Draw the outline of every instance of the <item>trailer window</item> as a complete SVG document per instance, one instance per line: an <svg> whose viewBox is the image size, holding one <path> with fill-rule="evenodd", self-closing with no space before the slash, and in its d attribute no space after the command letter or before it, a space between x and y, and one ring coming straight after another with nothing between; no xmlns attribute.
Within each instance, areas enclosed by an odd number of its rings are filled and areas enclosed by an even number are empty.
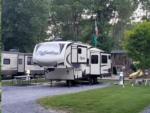
<svg viewBox="0 0 150 113"><path fill-rule="evenodd" d="M78 48L78 54L81 54L82 52L81 48Z"/></svg>
<svg viewBox="0 0 150 113"><path fill-rule="evenodd" d="M3 62L3 64L5 64L9 65L10 63L10 59L4 59Z"/></svg>
<svg viewBox="0 0 150 113"><path fill-rule="evenodd" d="M18 64L22 64L22 59L18 59Z"/></svg>
<svg viewBox="0 0 150 113"><path fill-rule="evenodd" d="M32 58L33 57L27 57L27 65L33 65Z"/></svg>
<svg viewBox="0 0 150 113"><path fill-rule="evenodd" d="M98 64L98 55L92 55L91 58L91 63L94 64Z"/></svg>
<svg viewBox="0 0 150 113"><path fill-rule="evenodd" d="M107 63L107 55L102 55L102 57L101 58L103 59L101 59L102 63Z"/></svg>

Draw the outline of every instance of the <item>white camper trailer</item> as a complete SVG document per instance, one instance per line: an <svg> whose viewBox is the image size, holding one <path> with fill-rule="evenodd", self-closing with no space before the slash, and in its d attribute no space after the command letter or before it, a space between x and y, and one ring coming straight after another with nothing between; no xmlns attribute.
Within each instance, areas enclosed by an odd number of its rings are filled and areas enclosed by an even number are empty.
<svg viewBox="0 0 150 113"><path fill-rule="evenodd" d="M37 65L33 65L32 58L32 54L30 53L26 53L14 52L6 51L2 51L1 56L1 66L2 74L2 78L11 78L12 76L26 74L24 73L28 70L31 70L31 75L42 74L44 74L44 68Z"/></svg>
<svg viewBox="0 0 150 113"><path fill-rule="evenodd" d="M4 77L5 75L6 78L12 76L10 75L15 75L17 72L17 62L16 64L17 60L18 54L17 52L2 52L1 55L1 63L2 77Z"/></svg>
<svg viewBox="0 0 150 113"><path fill-rule="evenodd" d="M111 69L111 58L110 54L106 53L102 50L98 49L86 44L68 41L55 41L51 42L47 42L41 43L36 45L33 54L33 62L41 66L44 66L46 70L45 74L47 79L52 80L65 80L68 82L70 82L77 79L88 79L92 84L96 82L97 81L97 77L108 76L112 73L110 73Z"/></svg>

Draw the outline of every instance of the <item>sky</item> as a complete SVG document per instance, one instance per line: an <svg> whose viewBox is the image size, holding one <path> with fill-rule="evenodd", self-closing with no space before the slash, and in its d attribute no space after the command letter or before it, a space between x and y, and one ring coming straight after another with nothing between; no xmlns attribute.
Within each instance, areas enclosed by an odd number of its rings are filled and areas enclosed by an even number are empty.
<svg viewBox="0 0 150 113"><path fill-rule="evenodd" d="M139 5L136 11L135 10L131 18L131 19L134 18L132 21L133 22L141 22L142 17L146 15L146 10L145 12L142 8L142 4L139 4Z"/></svg>

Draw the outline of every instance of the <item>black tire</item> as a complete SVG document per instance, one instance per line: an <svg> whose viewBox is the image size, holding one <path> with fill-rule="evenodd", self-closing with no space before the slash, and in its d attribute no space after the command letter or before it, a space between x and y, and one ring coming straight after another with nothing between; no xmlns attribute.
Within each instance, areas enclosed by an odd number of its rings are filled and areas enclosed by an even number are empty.
<svg viewBox="0 0 150 113"><path fill-rule="evenodd" d="M68 87L74 86L73 85L74 81L72 80L66 80L66 83Z"/></svg>
<svg viewBox="0 0 150 113"><path fill-rule="evenodd" d="M98 82L97 77L94 77L93 80L94 82L92 83L97 84Z"/></svg>
<svg viewBox="0 0 150 113"><path fill-rule="evenodd" d="M91 85L99 83L98 82L97 77L89 77L89 84Z"/></svg>

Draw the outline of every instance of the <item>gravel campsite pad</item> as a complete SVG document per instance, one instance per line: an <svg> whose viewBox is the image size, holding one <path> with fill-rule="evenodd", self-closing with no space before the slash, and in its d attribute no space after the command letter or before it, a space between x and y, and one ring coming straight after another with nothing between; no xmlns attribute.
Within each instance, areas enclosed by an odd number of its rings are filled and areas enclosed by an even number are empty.
<svg viewBox="0 0 150 113"><path fill-rule="evenodd" d="M50 96L66 94L73 93L90 90L93 89L102 88L110 86L110 84L98 84L96 85L81 85L72 87L60 86L56 86L50 87L49 85L45 85L27 86L6 86L2 88L3 93L2 96L2 113L56 113L56 111L47 111L37 104L36 101L38 99L46 96Z"/></svg>
<svg viewBox="0 0 150 113"><path fill-rule="evenodd" d="M146 108L145 109L142 113L150 113L150 106Z"/></svg>

